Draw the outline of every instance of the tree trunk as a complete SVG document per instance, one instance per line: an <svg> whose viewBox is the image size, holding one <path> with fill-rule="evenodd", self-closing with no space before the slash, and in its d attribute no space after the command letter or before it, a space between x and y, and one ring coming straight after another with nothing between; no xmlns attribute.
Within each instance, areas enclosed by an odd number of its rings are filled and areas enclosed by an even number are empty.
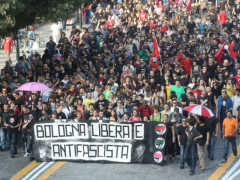
<svg viewBox="0 0 240 180"><path fill-rule="evenodd" d="M16 61L18 62L20 56L20 52L19 41L19 31L17 32L16 41Z"/></svg>
<svg viewBox="0 0 240 180"><path fill-rule="evenodd" d="M82 28L82 23L83 25L82 18L82 5L79 9L79 25L80 31Z"/></svg>

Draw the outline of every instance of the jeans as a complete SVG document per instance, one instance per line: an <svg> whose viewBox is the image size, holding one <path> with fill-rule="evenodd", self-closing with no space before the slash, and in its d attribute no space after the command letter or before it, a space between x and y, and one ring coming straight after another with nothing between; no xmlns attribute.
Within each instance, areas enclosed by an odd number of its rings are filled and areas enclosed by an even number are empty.
<svg viewBox="0 0 240 180"><path fill-rule="evenodd" d="M33 46L34 41L33 40L29 40L29 45L27 49L27 52L29 52L29 51Z"/></svg>
<svg viewBox="0 0 240 180"><path fill-rule="evenodd" d="M63 19L65 20L62 20L62 25L64 31L66 29L66 25L67 19Z"/></svg>
<svg viewBox="0 0 240 180"><path fill-rule="evenodd" d="M10 59L10 51L5 51L6 59L6 61L9 61Z"/></svg>
<svg viewBox="0 0 240 180"><path fill-rule="evenodd" d="M89 24L90 22L90 14L91 16L90 10L86 10L85 13L86 11L86 24Z"/></svg>
<svg viewBox="0 0 240 180"><path fill-rule="evenodd" d="M230 141L232 145L232 149L234 156L237 156L237 152L236 141L236 137L224 137L224 154L223 159L227 160L229 147L229 143Z"/></svg>
<svg viewBox="0 0 240 180"><path fill-rule="evenodd" d="M198 150L198 154L200 165L201 167L205 167L205 159L207 146L205 145L201 146L198 144L197 146Z"/></svg>
<svg viewBox="0 0 240 180"><path fill-rule="evenodd" d="M184 156L186 148L186 146L184 145L180 145L180 166L184 166L185 160Z"/></svg>
<svg viewBox="0 0 240 180"><path fill-rule="evenodd" d="M178 136L177 138L178 135L175 135L175 141L176 139L175 146L176 155L180 155L180 149L178 140Z"/></svg>
<svg viewBox="0 0 240 180"><path fill-rule="evenodd" d="M28 154L29 152L29 157L32 158L30 157L34 157L33 152L32 143L32 139L30 135L27 135L27 142L26 147Z"/></svg>
<svg viewBox="0 0 240 180"><path fill-rule="evenodd" d="M216 142L215 132L211 132L209 142L208 149L207 147L208 153L208 157L213 159L214 157L215 144Z"/></svg>
<svg viewBox="0 0 240 180"><path fill-rule="evenodd" d="M189 166L190 167L190 171L194 173L196 168L197 162L197 157L198 159L197 152L197 146L196 144L194 145L187 146L185 151L184 156L186 162Z"/></svg>
<svg viewBox="0 0 240 180"><path fill-rule="evenodd" d="M9 130L7 134L8 136L8 140L10 143L10 154L11 156L17 153L17 149L16 145L17 141L17 132L9 132Z"/></svg>
<svg viewBox="0 0 240 180"><path fill-rule="evenodd" d="M7 132L6 128L5 130L1 127L0 131L1 135L1 140L0 145L2 148L3 149L9 148L10 146L7 136Z"/></svg>

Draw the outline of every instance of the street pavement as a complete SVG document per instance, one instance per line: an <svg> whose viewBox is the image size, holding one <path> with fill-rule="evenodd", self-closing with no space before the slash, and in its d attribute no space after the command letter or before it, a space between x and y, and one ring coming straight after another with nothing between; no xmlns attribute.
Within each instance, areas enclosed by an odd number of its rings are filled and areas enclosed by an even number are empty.
<svg viewBox="0 0 240 180"><path fill-rule="evenodd" d="M52 23L48 23L46 24L45 24L36 28L35 31L35 32L38 36L37 37L37 41L40 41L40 45L38 50L36 51L42 55L45 49L45 45L49 40L49 36L53 36L52 35L51 27ZM4 68L6 60L5 54L3 50L4 49L0 49L0 69ZM10 59L12 60L12 64L15 65L17 63L16 54L16 47L14 44L13 49L13 50L10 55ZM64 32L66 33L66 37L70 37L70 33L72 29L72 28L69 24ZM23 44L20 44L20 56L24 54L22 52L23 48ZM25 54L28 55L30 54ZM40 39L39 37L40 35Z"/></svg>
<svg viewBox="0 0 240 180"><path fill-rule="evenodd" d="M20 145L18 148L18 153L15 158L11 158L8 151L0 152L0 179L2 180L9 179L18 173L26 173L21 176L24 180L28 179L40 177L40 179L47 179L43 177L47 177L48 179L57 180L76 179L91 180L96 179L100 180L104 179L105 180L111 179L118 180L133 179L143 180L147 179L152 180L166 179L171 180L180 180L191 179L200 180L207 179L214 173L216 169L220 168L224 169L224 165L221 164L223 153L223 139L218 138L216 145L215 155L215 159L212 161L208 159L206 161L206 170L202 172L197 166L195 176L189 176L189 168L185 164L185 169L181 170L179 167L179 159L175 159L173 163L169 163L165 166L161 166L150 164L145 164L131 163L127 164L123 163L110 163L82 162L68 162L64 163L58 167L59 162L41 163L37 166L27 173L25 167L30 163L31 163L27 157L23 157L25 152ZM234 160L226 171L224 170L220 171L223 177L227 175L225 179L229 179L229 176L234 174L239 170L240 160ZM240 179L240 174L238 174L232 179L236 180ZM240 145L240 139L238 136L237 140L237 144ZM235 164L236 168L231 171L231 169ZM232 153L230 145L229 155ZM227 174L230 171L230 175L228 174Z"/></svg>

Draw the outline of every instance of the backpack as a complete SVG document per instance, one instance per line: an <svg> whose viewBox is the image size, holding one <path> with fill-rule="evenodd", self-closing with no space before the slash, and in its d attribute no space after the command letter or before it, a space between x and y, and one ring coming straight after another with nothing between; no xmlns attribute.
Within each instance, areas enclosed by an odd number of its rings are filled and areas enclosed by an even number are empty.
<svg viewBox="0 0 240 180"><path fill-rule="evenodd" d="M150 120L151 122L151 117L152 115L152 121L154 121L154 113L150 116ZM162 122L162 117L160 112L158 113L160 116L160 122Z"/></svg>

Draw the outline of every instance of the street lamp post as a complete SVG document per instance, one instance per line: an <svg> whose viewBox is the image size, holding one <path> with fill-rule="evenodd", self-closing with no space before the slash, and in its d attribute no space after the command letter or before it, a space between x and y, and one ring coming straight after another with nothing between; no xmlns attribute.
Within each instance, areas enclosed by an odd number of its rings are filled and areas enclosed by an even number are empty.
<svg viewBox="0 0 240 180"><path fill-rule="evenodd" d="M18 61L20 56L20 52L19 41L19 31L17 31L16 42L16 60Z"/></svg>
<svg viewBox="0 0 240 180"><path fill-rule="evenodd" d="M83 24L82 17L82 13L84 5L82 4L80 8L79 9L79 25L80 31L82 28Z"/></svg>

